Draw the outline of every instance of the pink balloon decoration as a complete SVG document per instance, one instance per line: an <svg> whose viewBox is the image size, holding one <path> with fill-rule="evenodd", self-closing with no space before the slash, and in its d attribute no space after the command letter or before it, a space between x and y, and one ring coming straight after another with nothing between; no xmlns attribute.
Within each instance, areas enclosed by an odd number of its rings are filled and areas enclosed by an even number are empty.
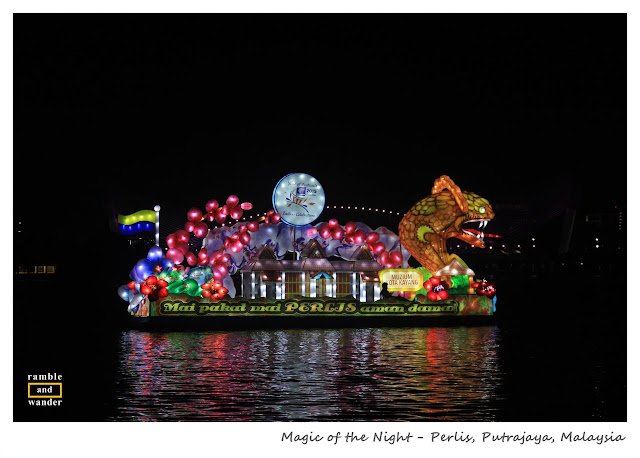
<svg viewBox="0 0 640 458"><path fill-rule="evenodd" d="M230 255L226 253L222 253L219 259L219 262L223 263L227 263L230 259Z"/></svg>
<svg viewBox="0 0 640 458"><path fill-rule="evenodd" d="M226 203L229 207L230 208L232 208L238 205L239 201L239 198L235 195L231 195L227 198Z"/></svg>
<svg viewBox="0 0 640 458"><path fill-rule="evenodd" d="M259 223L255 222L251 222L247 223L247 229L251 232L257 232L259 229Z"/></svg>
<svg viewBox="0 0 640 458"><path fill-rule="evenodd" d="M223 216L227 216L229 215L230 207L227 205L225 205L219 208L221 214L225 215Z"/></svg>
<svg viewBox="0 0 640 458"><path fill-rule="evenodd" d="M206 248L202 248L199 252L198 255L198 259L200 260L207 259L207 261L209 260L208 253Z"/></svg>
<svg viewBox="0 0 640 458"><path fill-rule="evenodd" d="M343 229L339 226L332 228L331 234L332 238L336 240L341 240L343 239L345 234Z"/></svg>
<svg viewBox="0 0 640 458"><path fill-rule="evenodd" d="M209 213L211 213L219 207L217 200L213 199L207 202L205 206L205 210Z"/></svg>
<svg viewBox="0 0 640 458"><path fill-rule="evenodd" d="M253 207L252 203L246 202L245 202L240 205L240 207L244 210L251 210Z"/></svg>
<svg viewBox="0 0 640 458"><path fill-rule="evenodd" d="M312 227L313 228L309 228L305 233L306 237L310 237L309 238L316 236L318 234L318 230L317 229Z"/></svg>
<svg viewBox="0 0 640 458"><path fill-rule="evenodd" d="M336 227L338 224L338 220L336 219L330 219L328 222L329 227L332 228Z"/></svg>
<svg viewBox="0 0 640 458"><path fill-rule="evenodd" d="M198 258L198 266L205 266L209 263L209 259L207 255L206 259L202 259Z"/></svg>
<svg viewBox="0 0 640 458"><path fill-rule="evenodd" d="M188 232L193 232L195 226L194 222L191 221L187 221L184 226L184 230Z"/></svg>
<svg viewBox="0 0 640 458"><path fill-rule="evenodd" d="M198 222L200 223L196 224L193 232L195 237L202 238L204 238L207 234L209 229L208 228L207 224L204 222Z"/></svg>
<svg viewBox="0 0 640 458"><path fill-rule="evenodd" d="M233 219L238 220L242 217L243 213L243 211L239 206L235 206L237 207L232 208L229 214L229 216Z"/></svg>
<svg viewBox="0 0 640 458"><path fill-rule="evenodd" d="M190 236L188 232L184 230L177 230L175 233L178 242L186 242L189 240Z"/></svg>
<svg viewBox="0 0 640 458"><path fill-rule="evenodd" d="M366 241L370 244L379 240L379 235L377 232L373 231L366 235Z"/></svg>
<svg viewBox="0 0 640 458"><path fill-rule="evenodd" d="M223 277L220 271L216 268L212 268L212 270L213 276L215 280L221 280Z"/></svg>
<svg viewBox="0 0 640 458"><path fill-rule="evenodd" d="M193 207L188 210L187 215L187 219L192 222L196 223L200 221L202 217L202 211L195 207Z"/></svg>
<svg viewBox="0 0 640 458"><path fill-rule="evenodd" d="M347 222L345 225L345 231L347 235L350 235L354 233L357 229L357 224L354 222Z"/></svg>
<svg viewBox="0 0 640 458"><path fill-rule="evenodd" d="M206 214L205 217L209 222L213 222L215 220L215 216L213 212L213 211Z"/></svg>
<svg viewBox="0 0 640 458"><path fill-rule="evenodd" d="M175 233L174 233L167 235L166 240L167 246L170 248L174 248L178 241L177 237Z"/></svg>
<svg viewBox="0 0 640 458"><path fill-rule="evenodd" d="M176 264L180 264L184 259L184 254L177 249L175 248L168 248L170 249L166 252L165 256Z"/></svg>

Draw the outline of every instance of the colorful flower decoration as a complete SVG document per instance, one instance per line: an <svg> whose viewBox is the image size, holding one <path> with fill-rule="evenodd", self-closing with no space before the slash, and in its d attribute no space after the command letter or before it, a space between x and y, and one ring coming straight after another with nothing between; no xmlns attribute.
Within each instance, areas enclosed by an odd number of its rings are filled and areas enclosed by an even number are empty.
<svg viewBox="0 0 640 458"><path fill-rule="evenodd" d="M212 298L218 301L224 298L225 295L228 294L228 289L226 288L220 283L213 279L208 282L201 284L202 292L202 297L208 298Z"/></svg>
<svg viewBox="0 0 640 458"><path fill-rule="evenodd" d="M166 287L168 286L168 282L162 279L159 279L155 276L149 276L144 282L140 283L140 292L145 295L147 295L150 301L155 301L161 297L167 297L169 293Z"/></svg>
<svg viewBox="0 0 640 458"><path fill-rule="evenodd" d="M447 291L448 287L446 283L441 282L440 278L432 277L423 283L423 287L428 291L427 298L432 301L435 301L448 299L449 296Z"/></svg>
<svg viewBox="0 0 640 458"><path fill-rule="evenodd" d="M474 282L471 287L476 289L476 294L480 296L486 296L491 299L496 295L496 287L485 279L480 282Z"/></svg>

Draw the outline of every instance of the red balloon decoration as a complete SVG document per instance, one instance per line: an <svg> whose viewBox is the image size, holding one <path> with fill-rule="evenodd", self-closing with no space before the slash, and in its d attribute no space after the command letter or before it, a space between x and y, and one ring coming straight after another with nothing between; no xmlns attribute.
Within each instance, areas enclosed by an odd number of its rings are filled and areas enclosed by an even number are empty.
<svg viewBox="0 0 640 458"><path fill-rule="evenodd" d="M371 244L372 243L377 242L379 239L379 235L377 232L373 231L368 234L367 233L366 239L367 243Z"/></svg>
<svg viewBox="0 0 640 458"><path fill-rule="evenodd" d="M188 242L188 241L190 237L188 232L184 230L177 230L175 233L178 242Z"/></svg>
<svg viewBox="0 0 640 458"><path fill-rule="evenodd" d="M171 233L173 234L169 234L166 239L167 245L170 248L174 248L178 241L177 237L175 233Z"/></svg>
<svg viewBox="0 0 640 458"><path fill-rule="evenodd" d="M188 251L185 256L186 259L188 264L191 266L193 266L197 264L198 263L198 259L195 254L190 251Z"/></svg>
<svg viewBox="0 0 640 458"><path fill-rule="evenodd" d="M184 259L184 255L181 251L176 248L169 248L165 256L176 264L180 264Z"/></svg>
<svg viewBox="0 0 640 458"><path fill-rule="evenodd" d="M198 222L200 223L196 224L193 232L194 236L200 238L204 238L207 234L209 230L207 224L204 222Z"/></svg>
<svg viewBox="0 0 640 458"><path fill-rule="evenodd" d="M229 214L229 216L233 219L238 220L242 217L243 213L243 211L239 206L235 206L237 207L232 208Z"/></svg>
<svg viewBox="0 0 640 458"><path fill-rule="evenodd" d="M193 232L195 226L194 222L191 221L187 221L184 226L184 230L188 232Z"/></svg>
<svg viewBox="0 0 640 458"><path fill-rule="evenodd" d="M237 206L239 203L239 198L235 195L231 195L227 198L226 203L229 208L231 208Z"/></svg>
<svg viewBox="0 0 640 458"><path fill-rule="evenodd" d="M272 215L271 215L270 219L270 223L275 224L279 223L281 219L281 215L277 213L276 213Z"/></svg>
<svg viewBox="0 0 640 458"><path fill-rule="evenodd" d="M323 223L318 230L319 233L322 238L326 239L330 237L331 235L331 229L327 223Z"/></svg>
<svg viewBox="0 0 640 458"><path fill-rule="evenodd" d="M359 229L354 232L352 236L354 243L359 244L363 244L366 239L366 233L363 229Z"/></svg>
<svg viewBox="0 0 640 458"><path fill-rule="evenodd" d="M256 222L250 222L246 224L247 228L250 232L257 232L259 228L259 224Z"/></svg>
<svg viewBox="0 0 640 458"><path fill-rule="evenodd" d="M344 238L345 234L343 229L338 225L332 229L331 234L332 238L336 240L341 240Z"/></svg>
<svg viewBox="0 0 640 458"><path fill-rule="evenodd" d="M219 207L217 200L213 199L207 202L205 206L205 210L209 213L211 213Z"/></svg>
<svg viewBox="0 0 640 458"><path fill-rule="evenodd" d="M223 223L226 219L226 216L228 216L224 213L223 208L219 208L214 211L214 217L215 221L219 223Z"/></svg>
<svg viewBox="0 0 640 458"><path fill-rule="evenodd" d="M336 219L330 219L328 222L329 227L332 228L336 227L338 224L338 220Z"/></svg>
<svg viewBox="0 0 640 458"><path fill-rule="evenodd" d="M369 246L372 252L377 255L381 255L385 250L385 246L384 243L380 242L374 242L370 244L369 245Z"/></svg>
<svg viewBox="0 0 640 458"><path fill-rule="evenodd" d="M394 251L389 253L389 258L394 267L399 266L402 262L402 256L401 252L397 251Z"/></svg>
<svg viewBox="0 0 640 458"><path fill-rule="evenodd" d="M245 202L240 205L240 207L244 210L251 210L253 207L252 203L246 202Z"/></svg>
<svg viewBox="0 0 640 458"><path fill-rule="evenodd" d="M251 237L249 233L247 232L241 232L240 235L239 240L245 245L249 244L251 240Z"/></svg>
<svg viewBox="0 0 640 458"><path fill-rule="evenodd" d="M345 225L345 231L347 235L350 235L354 233L357 229L357 224L354 222L347 222Z"/></svg>
<svg viewBox="0 0 640 458"><path fill-rule="evenodd" d="M202 215L202 211L196 207L192 207L187 213L187 219L192 222L196 223L200 221L201 221Z"/></svg>

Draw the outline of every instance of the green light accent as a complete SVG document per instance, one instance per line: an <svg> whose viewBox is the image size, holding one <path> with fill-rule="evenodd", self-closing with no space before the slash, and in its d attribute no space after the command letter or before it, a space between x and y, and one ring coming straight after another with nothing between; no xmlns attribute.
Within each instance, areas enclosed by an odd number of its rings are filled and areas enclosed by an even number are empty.
<svg viewBox="0 0 640 458"><path fill-rule="evenodd" d="M480 213L483 214L485 213L485 207L480 207L479 210Z"/></svg>
<svg viewBox="0 0 640 458"><path fill-rule="evenodd" d="M131 225L142 221L146 221L154 223L156 222L156 212L153 210L143 210L136 212L129 215L118 215L118 223L125 225Z"/></svg>

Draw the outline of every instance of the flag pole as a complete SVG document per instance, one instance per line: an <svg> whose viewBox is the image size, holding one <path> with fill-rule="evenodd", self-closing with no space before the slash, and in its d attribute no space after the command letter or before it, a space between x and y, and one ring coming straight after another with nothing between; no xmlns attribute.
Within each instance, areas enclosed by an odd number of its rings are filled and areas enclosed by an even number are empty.
<svg viewBox="0 0 640 458"><path fill-rule="evenodd" d="M155 242L156 246L159 246L159 218L161 206L157 205L154 208L154 209L156 213L155 230Z"/></svg>

